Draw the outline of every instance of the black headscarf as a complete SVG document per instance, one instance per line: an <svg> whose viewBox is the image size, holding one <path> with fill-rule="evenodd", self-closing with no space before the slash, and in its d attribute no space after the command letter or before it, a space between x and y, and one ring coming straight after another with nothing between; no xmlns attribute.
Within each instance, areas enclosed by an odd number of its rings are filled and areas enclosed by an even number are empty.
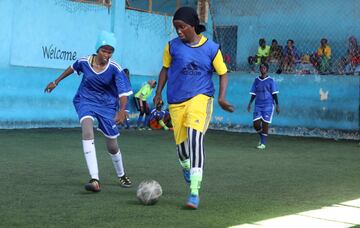
<svg viewBox="0 0 360 228"><path fill-rule="evenodd" d="M199 34L207 30L205 26L200 24L199 19L199 18L196 11L193 8L189 7L181 7L176 11L174 15L173 20L180 20L194 27L197 34Z"/></svg>

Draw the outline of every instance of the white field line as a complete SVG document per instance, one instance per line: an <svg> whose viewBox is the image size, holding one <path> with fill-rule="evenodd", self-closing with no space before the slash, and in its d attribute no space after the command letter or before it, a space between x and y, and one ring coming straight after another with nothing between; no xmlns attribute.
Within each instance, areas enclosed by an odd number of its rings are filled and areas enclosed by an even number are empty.
<svg viewBox="0 0 360 228"><path fill-rule="evenodd" d="M342 228L351 227L356 225L360 225L360 198L355 200L349 201L333 205L329 207L324 207L320 209L312 210L284 216L274 218L256 222L249 224L243 224L230 227L231 228Z"/></svg>

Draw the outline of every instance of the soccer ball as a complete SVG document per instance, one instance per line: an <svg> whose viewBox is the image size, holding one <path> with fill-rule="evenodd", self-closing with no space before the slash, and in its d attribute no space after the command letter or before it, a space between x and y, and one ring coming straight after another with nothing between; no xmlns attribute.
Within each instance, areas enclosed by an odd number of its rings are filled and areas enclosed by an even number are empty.
<svg viewBox="0 0 360 228"><path fill-rule="evenodd" d="M143 180L139 185L137 189L137 193L136 195L140 202L144 205L154 205L159 199L162 194L162 189L160 185L157 181L153 180Z"/></svg>

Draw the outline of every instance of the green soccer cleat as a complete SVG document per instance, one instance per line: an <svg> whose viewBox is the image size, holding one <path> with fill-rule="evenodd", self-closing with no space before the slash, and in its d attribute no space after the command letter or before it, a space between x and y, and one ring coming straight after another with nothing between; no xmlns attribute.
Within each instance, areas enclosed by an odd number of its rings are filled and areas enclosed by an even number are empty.
<svg viewBox="0 0 360 228"><path fill-rule="evenodd" d="M132 183L129 178L129 176L128 178L125 174L121 177L119 177L119 182L121 187L128 188L132 187Z"/></svg>
<svg viewBox="0 0 360 228"><path fill-rule="evenodd" d="M101 190L101 188L99 180L95 179L91 179L86 185L85 183L85 189L88 191L96 192L100 192Z"/></svg>
<svg viewBox="0 0 360 228"><path fill-rule="evenodd" d="M261 144L257 146L257 150L258 149L264 150L266 147L266 145L265 144Z"/></svg>

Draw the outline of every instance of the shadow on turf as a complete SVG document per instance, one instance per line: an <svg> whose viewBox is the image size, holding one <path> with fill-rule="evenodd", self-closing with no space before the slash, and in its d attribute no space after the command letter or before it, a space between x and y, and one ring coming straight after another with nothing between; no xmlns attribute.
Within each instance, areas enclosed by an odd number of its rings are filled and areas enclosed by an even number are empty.
<svg viewBox="0 0 360 228"><path fill-rule="evenodd" d="M76 184L72 185L74 186L78 186L77 191L77 192L73 194L79 195L83 195L102 194L119 194L129 196L135 196L135 191L133 187L129 188L125 188L120 186L121 185L113 184L106 184L101 186L101 191L99 192L94 192L85 190L84 185L83 186Z"/></svg>
<svg viewBox="0 0 360 228"><path fill-rule="evenodd" d="M158 206L172 206L176 207L181 210L183 210L190 211L195 209L192 209L185 206L187 205L180 205L173 202L170 202L166 200L161 200L155 204L153 205L145 205L141 203L141 202L136 199L132 200L127 200L126 202L128 205L139 206L149 207L150 208Z"/></svg>
<svg viewBox="0 0 360 228"><path fill-rule="evenodd" d="M165 202L167 201L162 201L157 203L153 205L145 205L140 202L137 200L129 200L126 202L128 205L139 206L147 207L151 208L159 206L163 206L168 203ZM193 211L195 209L188 208L184 205L181 206L175 205L173 203L171 204L167 204L173 206L174 206L181 210L189 211Z"/></svg>

